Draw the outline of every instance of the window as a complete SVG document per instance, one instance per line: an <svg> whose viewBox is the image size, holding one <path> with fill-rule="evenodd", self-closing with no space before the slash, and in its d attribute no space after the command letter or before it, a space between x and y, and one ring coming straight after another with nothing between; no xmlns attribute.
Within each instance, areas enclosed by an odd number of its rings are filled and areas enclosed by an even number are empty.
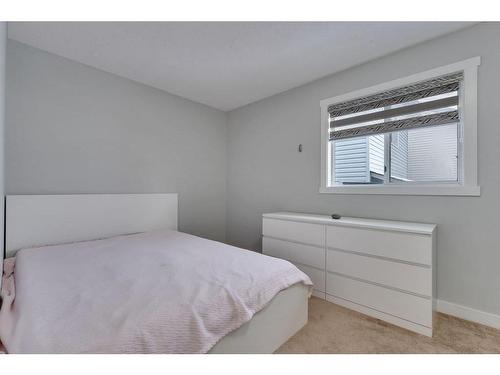
<svg viewBox="0 0 500 375"><path fill-rule="evenodd" d="M445 195L479 195L477 180L476 110L477 83L477 67L481 59L474 58L468 60L363 90L322 101L322 135L321 192L334 193Z"/></svg>

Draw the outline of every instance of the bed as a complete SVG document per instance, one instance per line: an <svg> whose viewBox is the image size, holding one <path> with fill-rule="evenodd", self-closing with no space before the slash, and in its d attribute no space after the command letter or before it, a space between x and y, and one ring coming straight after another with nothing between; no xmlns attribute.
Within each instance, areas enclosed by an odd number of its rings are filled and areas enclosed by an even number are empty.
<svg viewBox="0 0 500 375"><path fill-rule="evenodd" d="M177 231L178 194L99 194L95 195L40 195L6 196L6 256L11 259L17 254L15 262L7 260L2 289L3 303L0 313L0 335L9 353L271 353L307 323L307 304L311 286L309 278L287 262Z"/></svg>

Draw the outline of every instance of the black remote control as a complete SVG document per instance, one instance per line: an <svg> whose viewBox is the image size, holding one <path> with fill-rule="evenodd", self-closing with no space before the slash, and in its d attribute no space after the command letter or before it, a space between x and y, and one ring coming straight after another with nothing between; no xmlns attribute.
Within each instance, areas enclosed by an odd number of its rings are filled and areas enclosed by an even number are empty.
<svg viewBox="0 0 500 375"><path fill-rule="evenodd" d="M333 214L331 215L332 219L333 219L337 220L341 218L341 215L337 214Z"/></svg>

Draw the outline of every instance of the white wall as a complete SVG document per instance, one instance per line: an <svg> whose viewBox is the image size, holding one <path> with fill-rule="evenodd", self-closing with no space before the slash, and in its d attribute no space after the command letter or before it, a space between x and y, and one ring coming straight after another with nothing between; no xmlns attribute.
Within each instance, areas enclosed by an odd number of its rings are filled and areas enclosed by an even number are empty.
<svg viewBox="0 0 500 375"><path fill-rule="evenodd" d="M183 231L218 240L225 240L225 176L226 113L178 97L156 89L9 40L7 50L6 189L8 194L95 193L124 193L179 192L179 228Z"/></svg>
<svg viewBox="0 0 500 375"><path fill-rule="evenodd" d="M488 22L393 54L230 112L228 117L227 228L227 241L233 244L256 250L261 249L261 213L282 210L325 213L338 212L342 215L438 223L438 297L443 300L493 313L500 314L500 247L497 233L500 222L500 146L500 129L498 118L498 88L500 84L500 24ZM479 182L482 188L480 197L459 197L347 195L319 194L320 174L320 100L479 55L483 58L479 69L478 138ZM303 153L296 152L298 143L303 143Z"/></svg>

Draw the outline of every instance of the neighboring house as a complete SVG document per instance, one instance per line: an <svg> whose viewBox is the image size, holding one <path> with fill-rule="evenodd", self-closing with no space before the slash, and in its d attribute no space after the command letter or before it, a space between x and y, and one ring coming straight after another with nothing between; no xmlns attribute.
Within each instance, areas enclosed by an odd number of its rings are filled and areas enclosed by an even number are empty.
<svg viewBox="0 0 500 375"><path fill-rule="evenodd" d="M408 179L418 181L456 181L458 168L457 125L454 124L425 129L420 129L417 136L409 137L408 144Z"/></svg>
<svg viewBox="0 0 500 375"><path fill-rule="evenodd" d="M449 125L398 132L391 134L360 137L335 141L334 154L334 173L336 183L352 184L383 183L384 179L384 153L386 141L391 144L391 179L398 181L444 181L457 179L457 124Z"/></svg>

